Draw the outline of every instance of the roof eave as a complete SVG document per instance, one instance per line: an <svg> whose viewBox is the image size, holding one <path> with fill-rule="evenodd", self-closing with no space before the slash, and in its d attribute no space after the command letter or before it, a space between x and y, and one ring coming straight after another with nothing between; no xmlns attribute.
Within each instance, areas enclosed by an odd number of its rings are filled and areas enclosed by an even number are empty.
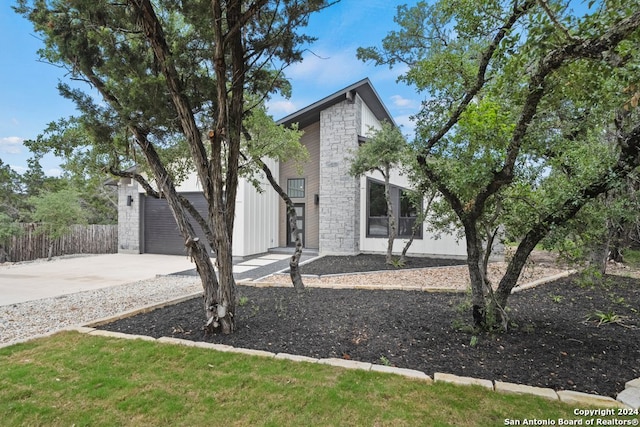
<svg viewBox="0 0 640 427"><path fill-rule="evenodd" d="M322 99L277 121L278 124L289 126L294 123L298 123L301 129L319 120L320 112L344 100L352 99L355 92L359 95L371 110L378 120L383 121L388 121L396 126L395 122L375 89L367 77Z"/></svg>

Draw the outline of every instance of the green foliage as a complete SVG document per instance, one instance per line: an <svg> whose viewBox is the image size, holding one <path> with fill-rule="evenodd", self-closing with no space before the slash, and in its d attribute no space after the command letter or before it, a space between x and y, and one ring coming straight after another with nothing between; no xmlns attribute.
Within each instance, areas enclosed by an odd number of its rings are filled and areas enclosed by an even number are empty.
<svg viewBox="0 0 640 427"><path fill-rule="evenodd" d="M21 177L0 159L0 215L4 215L3 223L11 222L13 220L17 220L21 217L21 213L24 209L24 198L21 194L21 186L22 182Z"/></svg>
<svg viewBox="0 0 640 427"><path fill-rule="evenodd" d="M13 220L9 216L4 213L0 212L0 247L5 239L6 239L19 234L21 230Z"/></svg>
<svg viewBox="0 0 640 427"><path fill-rule="evenodd" d="M405 266L405 262L398 258L393 258L391 261L391 265L396 268L399 269L404 267Z"/></svg>
<svg viewBox="0 0 640 427"><path fill-rule="evenodd" d="M240 167L241 175L252 182L255 188L262 191L264 183L260 179L261 168L255 160L260 159L264 160L268 158L280 161L290 161L297 165L300 171L309 159L308 151L300 142L303 131L298 130L297 123L290 127L286 127L276 124L272 117L268 115L263 104L252 109L250 114L246 116L243 122L246 133L243 149L247 161Z"/></svg>
<svg viewBox="0 0 640 427"><path fill-rule="evenodd" d="M551 295L551 298L554 303L561 303L564 299L564 297L560 295Z"/></svg>
<svg viewBox="0 0 640 427"><path fill-rule="evenodd" d="M477 335L473 335L471 338L470 343L470 347L476 347L478 343L478 337Z"/></svg>
<svg viewBox="0 0 640 427"><path fill-rule="evenodd" d="M372 172L377 170L381 171L384 175L388 174L390 169L395 166L400 164L407 156L409 148L406 141L399 128L388 122L383 122L379 130L370 129L366 142L361 145L356 151L351 164L350 173L354 176L360 176L367 172Z"/></svg>
<svg viewBox="0 0 640 427"><path fill-rule="evenodd" d="M640 267L640 250L628 249L624 251L624 254L625 262L629 264L630 266L635 267Z"/></svg>
<svg viewBox="0 0 640 427"><path fill-rule="evenodd" d="M616 324L623 325L624 317L619 315L612 311L604 312L598 310L588 316L589 320L596 320L598 326L609 324Z"/></svg>
<svg viewBox="0 0 640 427"><path fill-rule="evenodd" d="M29 202L35 208L31 216L34 221L42 223L42 229L50 238L55 239L63 236L68 233L72 225L79 224L87 224L86 215L80 203L78 192L71 188L67 188L54 192L30 197Z"/></svg>
<svg viewBox="0 0 640 427"><path fill-rule="evenodd" d="M597 268L593 267L587 267L581 271L576 281L579 286L583 288L592 288L603 285L603 275Z"/></svg>
<svg viewBox="0 0 640 427"><path fill-rule="evenodd" d="M518 241L520 256L512 258L511 265L519 272L524 266L526 256L547 235L555 236L555 242L565 241L569 230L582 238L574 247L580 248L602 240L602 218L610 219L622 211L638 213L627 204L609 204L606 210L597 205L586 206L603 193L612 194L640 163L638 156L640 117L637 74L640 69L640 21L633 7L619 0L600 2L584 14L576 15L560 4L533 1L514 3L485 0L441 0L431 3L419 2L414 6L399 6L396 18L399 29L389 32L380 46L358 49L358 57L380 65L399 66L405 70L399 78L412 85L427 98L417 116L416 138L412 143L418 161L415 176L436 186L464 229L468 246L471 270L481 262L482 243L502 229L510 240ZM479 273L473 275L474 305L483 306L484 284ZM516 281L517 274L510 274L497 292L503 306ZM451 214L442 208L440 225L452 224ZM625 198L624 192L618 192L616 199Z"/></svg>
<svg viewBox="0 0 640 427"><path fill-rule="evenodd" d="M392 366L392 365L390 361L387 357L383 355L383 356L380 357L380 363L384 366Z"/></svg>

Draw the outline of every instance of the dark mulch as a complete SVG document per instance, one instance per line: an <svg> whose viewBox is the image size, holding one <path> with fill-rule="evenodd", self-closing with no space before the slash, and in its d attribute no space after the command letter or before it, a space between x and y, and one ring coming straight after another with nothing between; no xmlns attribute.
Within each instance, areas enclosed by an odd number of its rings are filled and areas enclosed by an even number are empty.
<svg viewBox="0 0 640 427"><path fill-rule="evenodd" d="M105 325L102 329L159 337L166 336L321 358L336 357L381 364L387 361L395 366L420 370L430 375L439 372L545 387L614 396L624 388L624 383L640 376L640 280L606 275L604 283L588 286L577 275L516 294L510 298L511 316L514 324L508 332L478 335L476 344L469 326L470 314L468 295L458 293L309 289L301 296L289 288L266 288L238 287L237 330L232 336L206 335L202 332L203 308L199 298ZM609 319L620 323L602 323L594 316L597 312L610 313Z"/></svg>
<svg viewBox="0 0 640 427"><path fill-rule="evenodd" d="M325 256L300 266L301 274L317 275L334 274L341 274L357 272L365 272L387 270L398 270L397 266L386 264L384 255L374 254L361 254L353 256ZM443 266L449 266L466 265L466 260L456 259L424 257L408 257L402 268L423 268Z"/></svg>

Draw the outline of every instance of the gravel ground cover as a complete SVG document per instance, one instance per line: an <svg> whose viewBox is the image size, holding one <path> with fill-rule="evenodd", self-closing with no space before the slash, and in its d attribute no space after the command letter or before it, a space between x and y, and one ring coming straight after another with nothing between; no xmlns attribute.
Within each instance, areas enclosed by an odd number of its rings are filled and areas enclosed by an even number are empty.
<svg viewBox="0 0 640 427"><path fill-rule="evenodd" d="M135 282L111 287L15 304L0 306L0 345L6 345L41 335L54 332L67 327L81 325L102 318L113 316L120 313L149 305L157 304L203 290L198 279L193 277L165 276L148 280Z"/></svg>

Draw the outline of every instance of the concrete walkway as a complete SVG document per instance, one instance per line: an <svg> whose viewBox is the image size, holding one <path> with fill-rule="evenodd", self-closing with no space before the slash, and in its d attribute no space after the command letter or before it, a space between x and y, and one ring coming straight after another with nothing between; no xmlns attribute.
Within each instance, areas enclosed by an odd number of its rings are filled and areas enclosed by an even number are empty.
<svg viewBox="0 0 640 427"><path fill-rule="evenodd" d="M0 306L35 300L125 284L171 274L197 276L194 264L185 256L142 254L106 254L56 258L48 262L44 260L14 264L0 265ZM259 278L288 267L289 254L269 253L239 261L234 264L234 275L237 281ZM314 255L305 255L302 261L310 258Z"/></svg>
<svg viewBox="0 0 640 427"><path fill-rule="evenodd" d="M95 255L55 258L49 262L42 260L0 266L0 306L106 287L124 284L168 274L194 267L187 256L120 254L106 254L104 255Z"/></svg>

